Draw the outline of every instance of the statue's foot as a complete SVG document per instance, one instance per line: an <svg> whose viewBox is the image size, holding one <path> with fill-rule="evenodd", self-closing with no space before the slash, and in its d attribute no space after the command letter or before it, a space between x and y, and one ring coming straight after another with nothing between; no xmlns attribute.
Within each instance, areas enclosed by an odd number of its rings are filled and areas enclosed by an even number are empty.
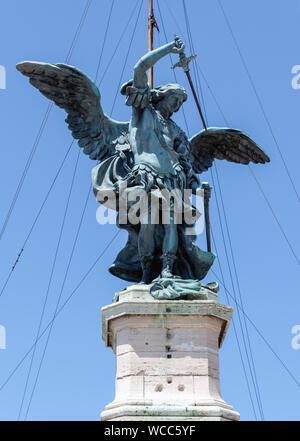
<svg viewBox="0 0 300 441"><path fill-rule="evenodd" d="M148 285L153 281L149 279L151 278L146 278L148 279L142 280L137 284L142 285Z"/></svg>
<svg viewBox="0 0 300 441"><path fill-rule="evenodd" d="M143 274L141 281L138 283L143 284L147 284L147 285L151 283L153 280L153 276L152 271L144 271Z"/></svg>
<svg viewBox="0 0 300 441"><path fill-rule="evenodd" d="M177 258L176 255L168 252L162 255L163 264L163 267L161 273L161 278L171 279L176 277L177 276L173 275L173 268L174 262Z"/></svg>
<svg viewBox="0 0 300 441"><path fill-rule="evenodd" d="M215 293L218 293L219 289L219 285L218 282L211 282L209 283L205 284L207 285L202 285L202 287L207 289Z"/></svg>
<svg viewBox="0 0 300 441"><path fill-rule="evenodd" d="M176 278L179 277L173 274L172 273L171 271L167 270L163 270L161 273L161 278L172 279L172 278Z"/></svg>
<svg viewBox="0 0 300 441"><path fill-rule="evenodd" d="M153 279L153 275L152 266L153 256L143 256L141 259L141 264L143 273L142 275L141 284L149 284L151 283Z"/></svg>

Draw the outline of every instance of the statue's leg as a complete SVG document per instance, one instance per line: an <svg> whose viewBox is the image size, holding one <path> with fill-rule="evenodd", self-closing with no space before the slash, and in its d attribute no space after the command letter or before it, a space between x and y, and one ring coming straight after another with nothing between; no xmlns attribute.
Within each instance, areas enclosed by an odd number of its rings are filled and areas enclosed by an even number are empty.
<svg viewBox="0 0 300 441"><path fill-rule="evenodd" d="M178 246L178 236L177 225L174 220L174 213L172 210L170 213L170 224L164 224L164 228L165 232L162 251L163 251L162 258L163 262L163 266L161 276L167 278L173 277L173 267L177 252Z"/></svg>
<svg viewBox="0 0 300 441"><path fill-rule="evenodd" d="M142 268L143 274L141 282L147 284L151 283L153 279L153 275L152 266L154 256L155 248L155 242L154 237L156 224L151 224L151 220L150 205L148 213L144 213L143 217L141 217L141 222L140 229L138 237L138 249Z"/></svg>

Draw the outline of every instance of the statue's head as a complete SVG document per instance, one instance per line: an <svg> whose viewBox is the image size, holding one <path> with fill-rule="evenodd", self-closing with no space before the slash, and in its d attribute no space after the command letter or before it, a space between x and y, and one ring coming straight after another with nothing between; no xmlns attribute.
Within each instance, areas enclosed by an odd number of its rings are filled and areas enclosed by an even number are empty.
<svg viewBox="0 0 300 441"><path fill-rule="evenodd" d="M157 110L161 110L165 115L170 116L175 112L179 110L181 106L187 99L187 93L183 87L176 83L168 83L168 84L151 89L150 94L150 100L152 104Z"/></svg>
<svg viewBox="0 0 300 441"><path fill-rule="evenodd" d="M156 87L152 89L147 88L142 90L133 87L133 80L130 80L122 85L120 92L124 95L127 95L126 104L129 105L135 105L134 102L139 94L145 94L148 98L153 106L163 114L168 117L179 110L183 102L187 100L187 93L183 87L176 83L169 83L165 85ZM139 98L138 103L142 102Z"/></svg>

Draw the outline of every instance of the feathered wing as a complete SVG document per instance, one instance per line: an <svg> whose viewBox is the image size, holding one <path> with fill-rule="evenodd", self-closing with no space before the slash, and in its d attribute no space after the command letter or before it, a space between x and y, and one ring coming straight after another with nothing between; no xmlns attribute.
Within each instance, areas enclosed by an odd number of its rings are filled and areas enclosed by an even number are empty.
<svg viewBox="0 0 300 441"><path fill-rule="evenodd" d="M84 153L94 160L101 160L115 153L115 145L119 143L124 145L128 132L128 127L129 123L117 122L108 117L103 111L100 102L101 97L98 89L94 82L83 73L77 69L71 66L63 64L52 64L36 62L22 62L15 67L24 75L30 78L30 83L40 91L45 96L68 113L66 120L74 138L78 140L79 146L83 148Z"/></svg>
<svg viewBox="0 0 300 441"><path fill-rule="evenodd" d="M250 162L263 164L270 161L269 157L266 154L258 145L245 134L239 130L227 128L219 128L211 127L206 130L203 130L194 136L189 141L191 146L192 164L193 168L196 173L201 173L208 170L212 166L214 159L225 159L228 161L243 164L248 164Z"/></svg>

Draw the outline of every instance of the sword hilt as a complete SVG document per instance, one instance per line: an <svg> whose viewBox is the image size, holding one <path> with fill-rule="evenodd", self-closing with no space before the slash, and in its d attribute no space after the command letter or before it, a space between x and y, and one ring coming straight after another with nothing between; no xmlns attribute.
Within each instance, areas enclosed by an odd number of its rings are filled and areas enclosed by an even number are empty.
<svg viewBox="0 0 300 441"><path fill-rule="evenodd" d="M184 71L185 72L189 72L189 64L191 61L193 59L197 57L197 54L194 54L188 57L187 58L183 50L182 52L179 53L179 55L180 61L171 66L171 69L175 69L177 67L182 67ZM179 37L175 35L174 40L179 40Z"/></svg>

